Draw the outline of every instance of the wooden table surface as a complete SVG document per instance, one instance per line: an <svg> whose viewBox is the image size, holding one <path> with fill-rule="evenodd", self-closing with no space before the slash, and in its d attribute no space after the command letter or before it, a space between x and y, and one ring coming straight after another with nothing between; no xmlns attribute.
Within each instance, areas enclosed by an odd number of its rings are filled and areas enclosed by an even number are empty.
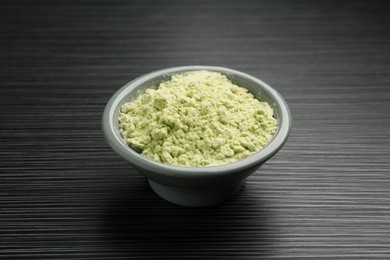
<svg viewBox="0 0 390 260"><path fill-rule="evenodd" d="M1 1L0 9L0 259L297 259L390 259L390 6L384 1L179 1ZM142 74L162 68L194 64L223 66L243 71L260 78L274 87L284 96L292 111L293 127L290 137L283 149L247 180L245 187L237 196L220 206L209 208L184 208L166 202L153 193L142 176L111 150L104 140L100 126L100 119L106 102L120 86Z"/></svg>

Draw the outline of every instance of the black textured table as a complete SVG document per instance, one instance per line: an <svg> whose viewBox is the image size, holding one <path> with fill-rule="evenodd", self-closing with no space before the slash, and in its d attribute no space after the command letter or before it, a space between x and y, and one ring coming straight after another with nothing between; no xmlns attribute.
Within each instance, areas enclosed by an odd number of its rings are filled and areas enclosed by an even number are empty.
<svg viewBox="0 0 390 260"><path fill-rule="evenodd" d="M172 259L390 259L390 8L386 2L365 1L126 1L1 1L0 7L0 259ZM223 66L243 71L258 77L275 87L289 103L293 117L293 130L284 148L248 179L245 187L237 196L220 206L209 208L184 208L166 202L153 193L143 178L109 148L102 136L100 120L105 103L120 86L142 74L166 67L195 64Z"/></svg>

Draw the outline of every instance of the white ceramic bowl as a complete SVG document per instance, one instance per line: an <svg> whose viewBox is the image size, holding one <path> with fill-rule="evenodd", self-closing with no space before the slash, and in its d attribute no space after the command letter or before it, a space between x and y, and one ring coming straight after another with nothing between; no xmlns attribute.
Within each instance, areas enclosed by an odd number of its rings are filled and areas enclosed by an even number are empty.
<svg viewBox="0 0 390 260"><path fill-rule="evenodd" d="M270 86L257 78L241 72L227 68L208 66L187 66L164 69L146 74L128 83L118 90L110 99L105 108L102 119L102 127L105 138L114 151L130 163L141 174L147 178L152 189L161 197L175 204L186 206L209 206L218 204L230 198L240 190L246 178L255 171L281 148L287 140L291 127L291 116L288 106L279 93ZM146 89L157 85L169 75L195 70L206 70L218 72L224 74L236 85L246 88L259 100L268 102L273 109L278 123L278 129L272 140L260 151L246 158L236 162L219 166L199 167L183 167L164 164L150 159L136 152L125 143L120 134L118 118L121 105L135 98Z"/></svg>

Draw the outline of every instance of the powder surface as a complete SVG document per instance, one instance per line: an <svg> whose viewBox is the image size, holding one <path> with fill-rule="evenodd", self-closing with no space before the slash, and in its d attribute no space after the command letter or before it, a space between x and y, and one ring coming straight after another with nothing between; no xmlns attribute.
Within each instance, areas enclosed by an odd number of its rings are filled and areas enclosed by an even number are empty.
<svg viewBox="0 0 390 260"><path fill-rule="evenodd" d="M170 80L160 83L157 89L148 89L133 101L124 104L121 108L119 119L120 132L126 143L136 151L156 161L179 166L209 166L230 163L245 158L258 151L270 141L277 129L277 122L273 115L273 110L267 102L261 102L245 89L233 84L226 76L216 72L206 71L195 71L172 75Z"/></svg>

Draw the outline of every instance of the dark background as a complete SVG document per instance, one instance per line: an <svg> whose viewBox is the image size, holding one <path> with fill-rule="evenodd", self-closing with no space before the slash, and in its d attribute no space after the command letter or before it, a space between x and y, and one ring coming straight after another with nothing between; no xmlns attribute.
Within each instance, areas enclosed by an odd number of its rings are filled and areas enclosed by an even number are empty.
<svg viewBox="0 0 390 260"><path fill-rule="evenodd" d="M0 259L142 259L146 258L209 259L390 259L390 7L383 1L124 1L0 1ZM256 76L273 86L284 96L292 111L293 127L289 140L281 151L248 179L245 187L236 197L217 207L196 209L179 207L166 202L153 193L143 178L107 146L100 128L100 118L106 102L119 87L138 76L158 69L181 65L213 65L233 68Z"/></svg>

